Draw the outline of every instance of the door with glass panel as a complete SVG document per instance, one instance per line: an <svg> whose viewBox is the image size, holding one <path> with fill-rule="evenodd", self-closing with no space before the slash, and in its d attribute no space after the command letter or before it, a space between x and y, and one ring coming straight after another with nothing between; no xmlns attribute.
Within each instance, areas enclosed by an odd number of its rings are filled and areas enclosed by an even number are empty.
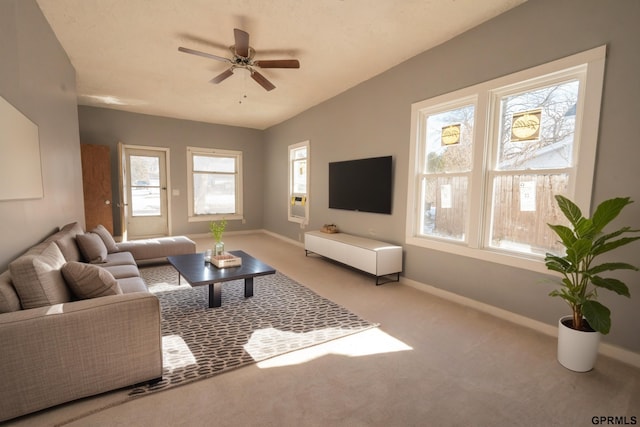
<svg viewBox="0 0 640 427"><path fill-rule="evenodd" d="M125 146L123 152L123 193L125 197L123 222L126 228L126 235L128 240L142 238L164 236L169 235L168 205L167 190L167 152L163 149L151 149Z"/></svg>

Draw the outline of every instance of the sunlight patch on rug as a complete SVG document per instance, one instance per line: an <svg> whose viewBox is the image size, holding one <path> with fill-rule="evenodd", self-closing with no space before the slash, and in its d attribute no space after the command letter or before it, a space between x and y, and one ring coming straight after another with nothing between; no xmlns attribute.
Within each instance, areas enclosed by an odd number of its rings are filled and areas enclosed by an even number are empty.
<svg viewBox="0 0 640 427"><path fill-rule="evenodd" d="M195 357L184 340L180 336L174 335L162 336L163 360L164 369L171 371L181 368L185 368L191 365L196 365L197 362Z"/></svg>

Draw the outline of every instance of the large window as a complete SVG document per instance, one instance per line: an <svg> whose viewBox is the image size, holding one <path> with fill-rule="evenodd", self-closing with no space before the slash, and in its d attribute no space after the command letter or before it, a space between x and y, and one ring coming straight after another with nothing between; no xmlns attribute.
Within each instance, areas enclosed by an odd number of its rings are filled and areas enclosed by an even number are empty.
<svg viewBox="0 0 640 427"><path fill-rule="evenodd" d="M188 186L189 198L189 221L208 221L222 218L229 219L242 219L243 215L242 202L242 152L225 150L188 147L187 152L188 172L190 177Z"/></svg>
<svg viewBox="0 0 640 427"><path fill-rule="evenodd" d="M407 219L407 243L541 271L545 269L542 259L546 251L559 249L556 240L546 223L562 223L564 219L554 200L555 194L563 194L575 200L587 212L590 204L604 66L605 47L602 47L412 105L412 132Z"/></svg>
<svg viewBox="0 0 640 427"><path fill-rule="evenodd" d="M309 186L309 174L310 152L309 140L301 143L289 145L289 198L288 217L289 221L305 224L308 224L309 208L309 196L308 192Z"/></svg>

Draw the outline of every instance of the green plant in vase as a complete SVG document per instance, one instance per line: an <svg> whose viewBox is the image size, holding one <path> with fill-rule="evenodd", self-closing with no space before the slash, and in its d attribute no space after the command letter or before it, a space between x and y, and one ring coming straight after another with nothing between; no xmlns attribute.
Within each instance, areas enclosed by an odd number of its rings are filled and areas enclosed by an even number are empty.
<svg viewBox="0 0 640 427"><path fill-rule="evenodd" d="M629 197L609 199L598 205L591 219L584 217L578 206L567 198L557 194L555 198L561 210L572 226L548 224L558 236L566 251L564 255L546 254L545 262L548 269L561 274L560 288L551 292L549 296L560 297L572 308L572 328L576 330L586 330L585 320L591 328L603 334L609 333L611 322L609 309L596 300L600 289L605 289L630 298L630 293L626 284L616 278L602 277L601 273L618 270L639 270L635 266L622 262L606 262L596 265L595 260L598 256L638 240L640 236L620 237L626 234L634 234L640 231L627 226L605 233L604 228L617 217L624 207L633 202Z"/></svg>
<svg viewBox="0 0 640 427"><path fill-rule="evenodd" d="M226 228L227 222L224 218L219 221L210 221L209 227L210 233L216 242L214 248L214 255L221 255L224 251L224 244L222 241L222 236Z"/></svg>

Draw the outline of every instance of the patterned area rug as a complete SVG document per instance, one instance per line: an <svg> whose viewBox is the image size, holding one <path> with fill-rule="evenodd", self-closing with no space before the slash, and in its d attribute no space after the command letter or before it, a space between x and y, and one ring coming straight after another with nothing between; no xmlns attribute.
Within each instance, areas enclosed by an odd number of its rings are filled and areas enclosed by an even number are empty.
<svg viewBox="0 0 640 427"><path fill-rule="evenodd" d="M322 297L281 273L254 278L254 297L244 298L244 280L223 283L222 288L222 306L218 308L208 308L208 286L190 287L183 278L178 286L178 273L171 265L139 269L150 290L160 299L162 314L163 355L164 372L162 381L152 385L146 384L130 391L129 396L136 396L184 384L279 355L339 338L369 329L377 325L364 320L342 307Z"/></svg>

